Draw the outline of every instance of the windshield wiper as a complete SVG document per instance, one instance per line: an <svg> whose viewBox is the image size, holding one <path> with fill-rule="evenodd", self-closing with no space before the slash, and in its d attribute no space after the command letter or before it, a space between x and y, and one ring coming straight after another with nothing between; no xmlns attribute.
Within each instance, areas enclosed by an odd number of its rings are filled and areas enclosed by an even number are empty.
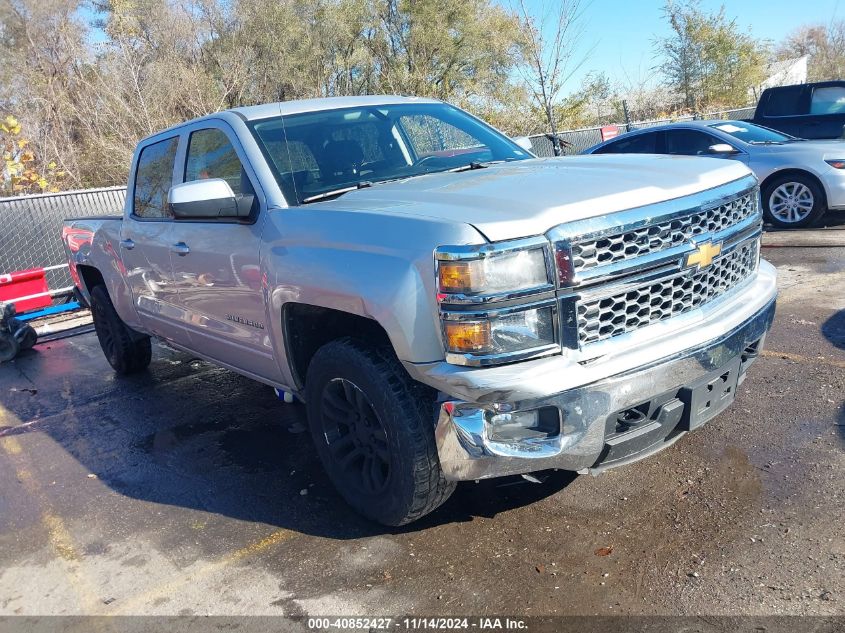
<svg viewBox="0 0 845 633"><path fill-rule="evenodd" d="M786 141L774 141L769 140L765 141L749 141L750 144L755 145L779 145L784 143Z"/></svg>
<svg viewBox="0 0 845 633"><path fill-rule="evenodd" d="M473 161L468 164L455 168L447 170L454 173L472 170L481 169L488 167L491 165L507 162L515 159L501 159L503 160L479 161Z"/></svg>
<svg viewBox="0 0 845 633"><path fill-rule="evenodd" d="M360 189L367 188L372 186L372 182L368 181L362 181L357 184L320 193L303 199L301 203L304 204L321 200L337 197L349 192Z"/></svg>

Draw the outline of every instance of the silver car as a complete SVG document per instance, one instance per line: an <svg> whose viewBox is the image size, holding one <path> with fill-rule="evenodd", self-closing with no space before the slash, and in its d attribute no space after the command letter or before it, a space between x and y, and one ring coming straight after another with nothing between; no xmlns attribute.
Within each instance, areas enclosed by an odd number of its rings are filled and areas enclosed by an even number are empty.
<svg viewBox="0 0 845 633"><path fill-rule="evenodd" d="M809 226L818 221L828 209L845 210L845 140L803 140L749 122L726 120L702 120L664 125L631 132L585 150L584 154L634 153L705 156L738 160L748 165L760 181L765 219L775 226L793 228Z"/></svg>

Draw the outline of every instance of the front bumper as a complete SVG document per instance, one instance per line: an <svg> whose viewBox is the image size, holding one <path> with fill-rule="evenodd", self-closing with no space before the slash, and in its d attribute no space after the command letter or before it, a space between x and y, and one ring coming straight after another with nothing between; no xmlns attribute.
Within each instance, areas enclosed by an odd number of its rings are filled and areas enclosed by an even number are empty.
<svg viewBox="0 0 845 633"><path fill-rule="evenodd" d="M699 388L729 375L734 387L744 379L745 373L761 348L774 317L775 291L773 270L769 277L746 289L736 300L740 303L756 303L754 312L716 337L668 356L590 383L557 393L517 399L484 397L483 403L450 400L442 404L435 433L441 466L447 478L454 480L470 480L552 469L595 471L640 459L668 446L684 434L722 410L723 406L714 406L710 415L692 411L702 405L698 400ZM551 407L559 412L560 430L555 437L525 437L517 440L497 441L491 439L490 418L498 413L537 410ZM641 416L640 423L632 427L619 424L620 416L632 411Z"/></svg>
<svg viewBox="0 0 845 633"><path fill-rule="evenodd" d="M827 208L834 210L840 210L845 209L845 174L843 170L835 169L831 167L829 171L823 174L822 181L825 189Z"/></svg>

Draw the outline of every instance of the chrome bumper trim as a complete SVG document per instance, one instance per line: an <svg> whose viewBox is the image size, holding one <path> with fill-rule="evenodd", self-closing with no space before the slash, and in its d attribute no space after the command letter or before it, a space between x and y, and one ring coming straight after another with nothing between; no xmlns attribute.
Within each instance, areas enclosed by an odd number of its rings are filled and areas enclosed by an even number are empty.
<svg viewBox="0 0 845 633"><path fill-rule="evenodd" d="M450 400L441 405L435 433L441 466L446 477L453 480L469 480L524 473L552 468L579 471L595 466L604 448L607 419L612 413L631 407L667 392L693 383L739 356L748 345L763 338L771 326L774 316L775 302L773 298L748 319L721 336L698 346L617 375L558 394L513 402L481 404ZM556 407L561 415L561 434L551 439L493 442L488 439L486 416L503 411L525 411L541 407ZM655 445L624 461L634 461L670 444L668 440L661 445ZM681 432L668 439L674 441Z"/></svg>

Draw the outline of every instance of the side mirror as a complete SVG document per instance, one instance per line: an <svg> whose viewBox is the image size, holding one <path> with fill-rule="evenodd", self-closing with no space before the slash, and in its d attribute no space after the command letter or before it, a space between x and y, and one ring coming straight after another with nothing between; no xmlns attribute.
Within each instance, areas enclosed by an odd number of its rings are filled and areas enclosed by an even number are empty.
<svg viewBox="0 0 845 633"><path fill-rule="evenodd" d="M182 183L171 187L168 194L168 203L175 218L244 218L250 215L253 199L253 195L248 195L236 197L228 183L223 179L215 178Z"/></svg>
<svg viewBox="0 0 845 633"><path fill-rule="evenodd" d="M529 137L527 136L519 136L511 139L513 142L523 149L533 154L533 146Z"/></svg>
<svg viewBox="0 0 845 633"><path fill-rule="evenodd" d="M709 146L708 151L709 154L720 155L730 155L739 153L739 151L728 143L718 143L713 145Z"/></svg>

